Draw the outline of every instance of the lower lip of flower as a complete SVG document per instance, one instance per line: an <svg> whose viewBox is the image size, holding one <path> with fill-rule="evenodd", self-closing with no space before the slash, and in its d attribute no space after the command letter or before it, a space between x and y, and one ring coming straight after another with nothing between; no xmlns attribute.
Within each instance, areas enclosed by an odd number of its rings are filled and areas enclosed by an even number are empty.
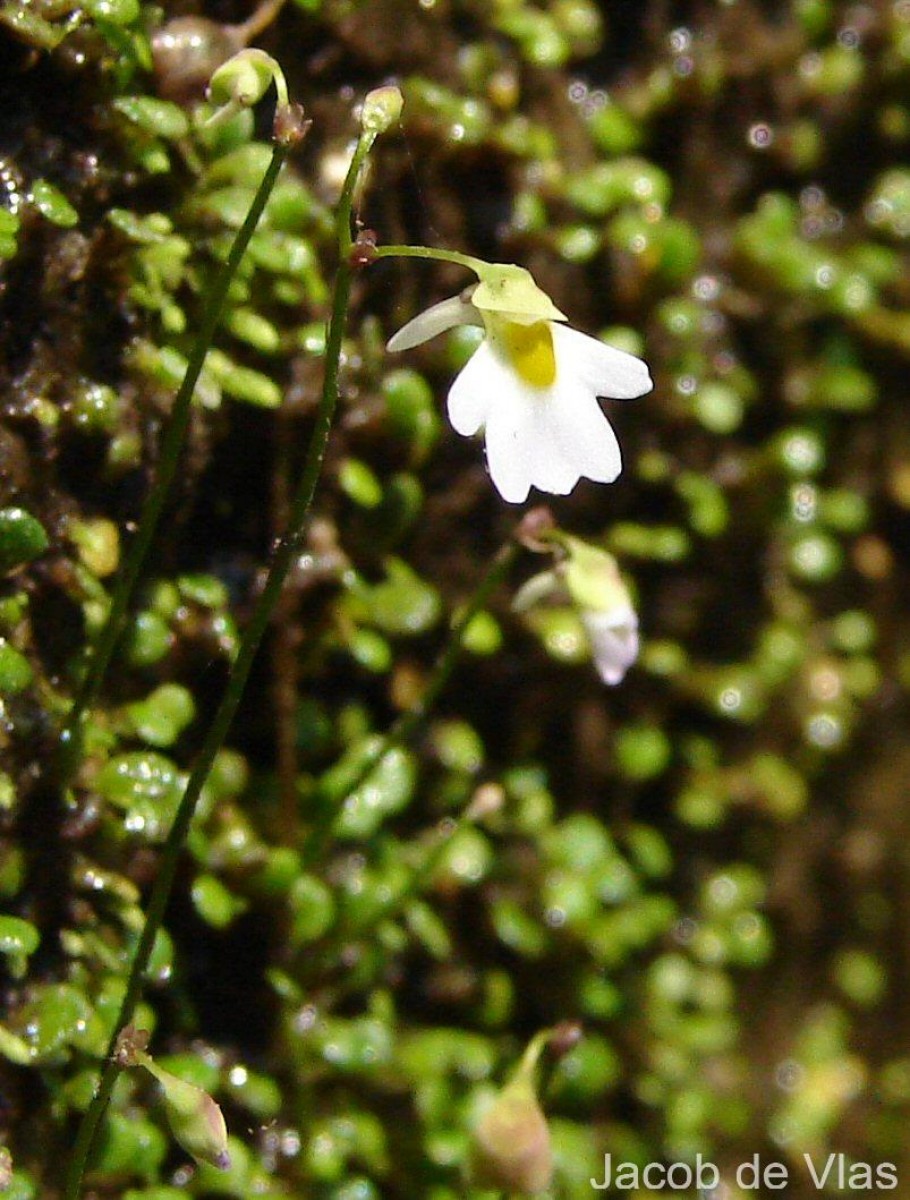
<svg viewBox="0 0 910 1200"><path fill-rule="evenodd" d="M538 321L528 325L510 321L498 322L495 333L512 367L523 381L536 388L542 389L552 387L556 377L556 364L552 332L547 322Z"/></svg>

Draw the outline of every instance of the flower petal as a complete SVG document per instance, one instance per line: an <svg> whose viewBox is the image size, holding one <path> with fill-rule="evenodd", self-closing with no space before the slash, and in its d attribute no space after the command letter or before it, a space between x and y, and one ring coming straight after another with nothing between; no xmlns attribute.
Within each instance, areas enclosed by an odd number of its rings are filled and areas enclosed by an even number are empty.
<svg viewBox="0 0 910 1200"><path fill-rule="evenodd" d="M441 333L461 324L484 324L479 311L459 294L430 307L405 324L387 343L387 350L391 352L404 351L420 345Z"/></svg>
<svg viewBox="0 0 910 1200"><path fill-rule="evenodd" d="M621 472L622 458L616 435L594 396L581 385L555 386L547 402L549 435L563 457L574 465L578 477L585 477L597 482L612 483Z"/></svg>
<svg viewBox="0 0 910 1200"><path fill-rule="evenodd" d="M491 349L482 362L487 458L491 478L504 499L517 504L525 500L531 485L548 494L568 495L582 476L601 482L611 482L621 471L621 457L616 437L593 395L572 380L549 389L536 389L524 383ZM475 360L489 345L485 342L475 355Z"/></svg>
<svg viewBox="0 0 910 1200"><path fill-rule="evenodd" d="M488 466L492 480L504 499L513 503L524 502L532 485L549 494L565 495L572 491L583 470L572 456L566 454L560 440L554 434L551 394L529 387L509 371L500 383L486 423L486 446Z"/></svg>
<svg viewBox="0 0 910 1200"><path fill-rule="evenodd" d="M552 495L569 495L581 477L579 470L572 462L564 457L557 447L536 438L534 442L534 449L527 456L530 463L530 483L539 490Z"/></svg>
<svg viewBox="0 0 910 1200"><path fill-rule="evenodd" d="M583 610L580 615L591 645L594 663L601 680L610 686L621 682L630 666L636 661L639 649L638 619L631 607L625 610L619 609L603 612Z"/></svg>
<svg viewBox="0 0 910 1200"><path fill-rule="evenodd" d="M654 387L646 364L638 358L569 327L555 323L551 325L558 368L557 377L571 375L591 389L595 395L619 399L635 398L646 393Z"/></svg>
<svg viewBox="0 0 910 1200"><path fill-rule="evenodd" d="M497 401L501 389L510 387L512 376L494 353L488 341L483 341L454 381L449 392L447 405L450 422L457 432L464 436L474 435L485 423L492 407Z"/></svg>
<svg viewBox="0 0 910 1200"><path fill-rule="evenodd" d="M639 359L570 329L551 323L557 377L549 388L528 383L514 368L508 354L497 341L493 328L453 384L448 397L449 419L458 433L468 437L485 428L488 470L503 499L516 504L525 501L531 486L552 494L569 494L582 476L600 482L611 482L621 473L621 454L617 439L596 398L599 393L610 391L623 398L641 394L652 385L646 366ZM435 323L436 309L445 309L439 320L448 322L455 310L451 301L421 315ZM477 312L468 302L456 300L463 316L465 308ZM401 332L408 335L413 322Z"/></svg>
<svg viewBox="0 0 910 1200"><path fill-rule="evenodd" d="M499 389L491 406L486 424L486 448L488 468L494 484L504 499L512 503L522 503L526 498L533 482L546 472L546 463L553 450L541 438L535 419L534 403L536 396L523 385L517 376L503 369Z"/></svg>
<svg viewBox="0 0 910 1200"><path fill-rule="evenodd" d="M526 612L540 603L559 595L562 589L560 576L554 568L535 575L525 581L518 589L513 597L511 605L512 611L519 613Z"/></svg>

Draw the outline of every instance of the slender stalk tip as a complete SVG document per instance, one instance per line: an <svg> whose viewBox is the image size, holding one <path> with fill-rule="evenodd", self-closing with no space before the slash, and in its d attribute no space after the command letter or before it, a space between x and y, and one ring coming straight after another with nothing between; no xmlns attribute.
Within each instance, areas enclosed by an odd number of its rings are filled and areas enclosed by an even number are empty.
<svg viewBox="0 0 910 1200"><path fill-rule="evenodd" d="M399 89L393 85L379 87L368 93L364 100L361 115L361 126L365 134L377 135L386 132L399 121L403 105L403 97Z"/></svg>

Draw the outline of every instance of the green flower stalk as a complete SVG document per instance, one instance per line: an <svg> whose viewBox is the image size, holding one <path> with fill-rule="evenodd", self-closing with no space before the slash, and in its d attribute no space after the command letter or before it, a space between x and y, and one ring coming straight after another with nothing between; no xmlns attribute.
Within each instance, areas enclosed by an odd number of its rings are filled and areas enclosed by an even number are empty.
<svg viewBox="0 0 910 1200"><path fill-rule="evenodd" d="M145 972L163 919L182 852L204 784L230 728L263 637L279 599L287 574L298 556L303 539L305 524L320 476L338 397L338 378L344 329L348 312L354 267L352 260L351 215L354 190L377 132L361 131L335 215L339 259L327 332L322 393L302 473L290 510L287 531L276 546L266 580L245 631L225 692L199 751L164 846L159 872L153 887L117 1021L108 1064L78 1132L65 1193L65 1200L77 1200L101 1120L123 1063L116 1056L119 1032L129 1025L141 997ZM280 162L279 149L286 143L279 139L274 161ZM105 644L108 657L117 633ZM96 669L92 686L99 684L101 675ZM293 112L294 105L286 105L278 111ZM124 612L128 590L122 599ZM171 466L176 466L176 448Z"/></svg>
<svg viewBox="0 0 910 1200"><path fill-rule="evenodd" d="M91 646L84 674L61 736L60 788L64 791L76 774L82 757L84 729L89 711L98 695L109 664L123 630L131 598L153 541L173 484L190 418L193 395L225 303L229 288L269 199L289 151L305 132L293 105L285 105L276 115L276 124L283 114L292 114L291 131L282 129L276 137L271 159L226 260L211 283L198 333L190 354L185 375L175 397L161 446L157 475L145 503L136 533L131 542L117 577L106 622Z"/></svg>

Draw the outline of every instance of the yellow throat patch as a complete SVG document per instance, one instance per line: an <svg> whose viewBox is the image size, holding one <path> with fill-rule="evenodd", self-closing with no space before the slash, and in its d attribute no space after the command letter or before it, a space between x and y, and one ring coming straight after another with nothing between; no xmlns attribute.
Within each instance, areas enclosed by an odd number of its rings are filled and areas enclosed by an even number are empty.
<svg viewBox="0 0 910 1200"><path fill-rule="evenodd" d="M551 327L547 321L537 321L532 324L520 324L513 321L503 320L497 323L498 338L511 364L522 380L536 388L546 388L552 385L556 377L556 365Z"/></svg>

